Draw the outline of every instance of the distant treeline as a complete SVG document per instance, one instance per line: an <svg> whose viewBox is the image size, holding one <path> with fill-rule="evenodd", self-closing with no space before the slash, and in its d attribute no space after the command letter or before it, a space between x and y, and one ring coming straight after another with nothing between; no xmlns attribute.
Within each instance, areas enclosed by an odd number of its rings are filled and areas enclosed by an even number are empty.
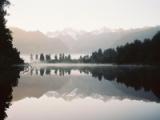
<svg viewBox="0 0 160 120"><path fill-rule="evenodd" d="M71 55L70 54L66 55L64 53L60 53L58 56L57 54L53 56L55 57L53 58L52 59L50 54L45 54L41 53L40 55L36 54L35 56L35 60L32 54L30 56L31 61L32 61L36 60L37 62L37 60L42 62L53 63L69 63L70 62L71 63L72 62L74 63L80 60L71 59Z"/></svg>
<svg viewBox="0 0 160 120"><path fill-rule="evenodd" d="M101 49L97 50L99 51L93 52L91 56L88 55L83 57L80 57L80 61L86 63L107 63L124 64L145 64L156 65L160 65L160 30L157 34L156 33L152 39L144 39L144 41L136 40L132 43L128 43L122 46L119 46L115 49L111 48L103 51Z"/></svg>
<svg viewBox="0 0 160 120"><path fill-rule="evenodd" d="M100 48L98 51L94 52L90 55L82 56L81 55L79 59L72 59L70 54L66 55L63 53L58 54L60 55L55 55L54 58L51 59L51 55L47 54L46 55L42 54L38 55L35 56L36 60L49 63L103 63L122 64L141 64L156 65L160 65L160 31L154 35L152 39L144 39L143 42L140 40L136 40L132 43L128 43L124 45L120 46L119 46L116 48L110 48L103 51ZM32 61L33 57L31 54L31 59Z"/></svg>

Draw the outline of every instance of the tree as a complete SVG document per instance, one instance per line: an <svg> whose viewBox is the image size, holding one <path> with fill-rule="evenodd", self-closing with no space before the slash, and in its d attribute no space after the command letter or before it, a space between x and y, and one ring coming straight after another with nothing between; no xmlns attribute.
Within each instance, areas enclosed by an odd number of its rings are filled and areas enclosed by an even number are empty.
<svg viewBox="0 0 160 120"><path fill-rule="evenodd" d="M105 50L103 54L104 58L104 61L108 63L112 63L116 61L117 54L115 50L113 49L108 49L106 50Z"/></svg>
<svg viewBox="0 0 160 120"><path fill-rule="evenodd" d="M100 49L97 51L93 52L91 56L89 57L81 57L80 60L82 62L100 63L109 63L126 64L145 64L156 65L160 65L160 53L159 55L160 47L160 31L156 33L152 39L144 39L144 41L143 42L139 40L135 40L134 42L130 43L126 43L125 45L119 46L115 49L111 49L111 48L104 50L104 52Z"/></svg>
<svg viewBox="0 0 160 120"><path fill-rule="evenodd" d="M65 57L64 53L60 53L59 56L59 61L62 62L64 61Z"/></svg>
<svg viewBox="0 0 160 120"><path fill-rule="evenodd" d="M40 61L44 61L45 59L44 55L42 54L40 54Z"/></svg>
<svg viewBox="0 0 160 120"><path fill-rule="evenodd" d="M36 54L35 59L38 60L38 54Z"/></svg>
<svg viewBox="0 0 160 120"><path fill-rule="evenodd" d="M66 61L70 62L71 60L71 55L69 54L70 55L66 56L65 60L66 58Z"/></svg>
<svg viewBox="0 0 160 120"><path fill-rule="evenodd" d="M58 59L57 55L55 55L55 56L55 60L57 63Z"/></svg>
<svg viewBox="0 0 160 120"><path fill-rule="evenodd" d="M117 47L117 63L124 64L124 63L127 64L145 64L160 65L160 53L159 55L160 47L160 32L157 32L152 39L144 39L144 40L142 43L140 40L136 40L132 43L129 44L129 43L123 46Z"/></svg>
<svg viewBox="0 0 160 120"><path fill-rule="evenodd" d="M6 24L7 20L6 22L5 17L7 14L7 12L5 8L10 4L8 0L0 0L0 67L4 67L11 66L14 64L24 63L24 62L20 57L20 52L18 52L16 48L13 47L12 40L11 32L7 27L6 29Z"/></svg>
<svg viewBox="0 0 160 120"><path fill-rule="evenodd" d="M49 61L51 60L51 56L49 55L50 54L46 55L46 60Z"/></svg>
<svg viewBox="0 0 160 120"><path fill-rule="evenodd" d="M103 56L104 58L103 54L102 49L98 49L98 51L97 52L93 52L90 58L90 62L97 63L103 63L104 61L104 60Z"/></svg>
<svg viewBox="0 0 160 120"><path fill-rule="evenodd" d="M61 62L63 58L61 52L59 55L59 61Z"/></svg>
<svg viewBox="0 0 160 120"><path fill-rule="evenodd" d="M13 99L13 88L17 86L18 84L18 80L20 76L20 71L22 70L14 68L9 68L11 69L1 70L0 73L0 81L1 79L0 86L0 120L5 120L7 116L7 109L10 107L12 99ZM22 69L23 71L23 68Z"/></svg>

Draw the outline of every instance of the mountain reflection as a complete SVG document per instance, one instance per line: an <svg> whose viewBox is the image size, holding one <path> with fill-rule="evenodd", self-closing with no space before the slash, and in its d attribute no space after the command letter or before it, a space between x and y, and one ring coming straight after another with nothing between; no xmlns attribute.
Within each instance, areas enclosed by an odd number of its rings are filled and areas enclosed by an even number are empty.
<svg viewBox="0 0 160 120"><path fill-rule="evenodd" d="M20 84L18 88L15 89L14 96L14 100L21 99L27 97L40 97L45 94L51 96L63 98L67 100L71 100L79 97L83 98L88 97L93 97L97 99L101 99L105 101L112 98L125 99L152 101L160 102L160 87L159 89L160 81L160 69L156 68L130 67L123 67L109 66L107 67L46 67L34 68L30 69L27 73L21 76Z"/></svg>
<svg viewBox="0 0 160 120"><path fill-rule="evenodd" d="M10 104L11 106L12 97L13 87L16 87L18 84L18 78L20 78L19 73L20 73L20 69L10 68L11 69L4 70L0 70L0 120L4 120L7 116L6 111L8 107L9 109Z"/></svg>

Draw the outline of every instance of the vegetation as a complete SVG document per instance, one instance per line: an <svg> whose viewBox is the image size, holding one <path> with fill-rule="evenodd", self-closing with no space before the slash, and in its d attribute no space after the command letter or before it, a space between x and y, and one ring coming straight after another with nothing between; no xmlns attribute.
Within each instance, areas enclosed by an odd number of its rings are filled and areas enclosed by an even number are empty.
<svg viewBox="0 0 160 120"><path fill-rule="evenodd" d="M128 63L145 64L160 64L160 55L158 51L160 51L160 32L158 32L151 40L149 39L145 39L144 42L138 41L140 40L135 40L135 42L130 44L126 44L125 46L118 47L117 50L117 62L121 64L122 63Z"/></svg>
<svg viewBox="0 0 160 120"><path fill-rule="evenodd" d="M7 109L10 107L12 99L13 99L13 89L15 86L16 88L18 84L18 80L20 77L20 73L23 69L24 71L24 68L13 68L11 67L6 69L4 70L5 69L2 70L1 68L0 73L0 120L5 120L7 116Z"/></svg>
<svg viewBox="0 0 160 120"><path fill-rule="evenodd" d="M40 54L40 61L44 61L45 59L43 54Z"/></svg>
<svg viewBox="0 0 160 120"><path fill-rule="evenodd" d="M46 61L50 61L51 60L51 56L49 55L50 54L46 55Z"/></svg>
<svg viewBox="0 0 160 120"><path fill-rule="evenodd" d="M6 27L6 22L5 17L7 13L6 9L4 8L6 7L10 4L8 0L0 0L0 67L5 67L12 66L14 64L19 64L24 62L20 57L20 52L18 52L16 48L13 47L12 40L11 31L7 28Z"/></svg>
<svg viewBox="0 0 160 120"><path fill-rule="evenodd" d="M89 57L90 56L85 56L80 58L81 62L90 63L107 63L124 64L145 64L156 65L160 65L160 53L159 55L160 47L160 32L159 32L151 39L145 39L142 43L140 40L136 40L132 43L127 43L126 45L117 47L116 49L107 49L103 51L100 48L98 51L91 53L93 54Z"/></svg>
<svg viewBox="0 0 160 120"><path fill-rule="evenodd" d="M71 63L76 61L72 59L71 60L71 55L70 54L68 55L63 54L65 53L60 53L59 55L59 59L57 55L55 55L54 59L50 60L51 63Z"/></svg>

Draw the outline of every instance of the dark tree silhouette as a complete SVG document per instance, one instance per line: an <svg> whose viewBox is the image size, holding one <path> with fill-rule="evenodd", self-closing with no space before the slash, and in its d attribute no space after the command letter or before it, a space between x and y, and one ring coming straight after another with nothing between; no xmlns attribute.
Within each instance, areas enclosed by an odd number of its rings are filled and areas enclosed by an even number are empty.
<svg viewBox="0 0 160 120"><path fill-rule="evenodd" d="M40 61L44 61L45 59L44 55L42 54L40 54Z"/></svg>
<svg viewBox="0 0 160 120"><path fill-rule="evenodd" d="M103 62L112 63L116 62L117 53L116 52L114 49L108 49L106 50L105 50L103 54L104 56L104 57L103 60L104 58Z"/></svg>
<svg viewBox="0 0 160 120"><path fill-rule="evenodd" d="M65 60L66 58L66 61L70 62L71 60L71 55L69 54L70 55L66 56Z"/></svg>
<svg viewBox="0 0 160 120"><path fill-rule="evenodd" d="M57 63L58 59L57 55L56 54L55 57L56 58L54 58Z"/></svg>
<svg viewBox="0 0 160 120"><path fill-rule="evenodd" d="M51 56L49 55L50 54L46 55L46 61L50 61L51 60Z"/></svg>
<svg viewBox="0 0 160 120"><path fill-rule="evenodd" d="M127 44L123 46L117 47L117 63L124 64L147 64L156 65L160 65L160 53L159 55L160 47L160 32L158 32L151 40L149 39L145 39L144 42L142 42L139 40L135 40L134 43Z"/></svg>
<svg viewBox="0 0 160 120"><path fill-rule="evenodd" d="M0 120L4 120L7 116L6 111L9 107L11 105L12 97L13 87L16 87L18 84L18 80L20 76L19 76L21 69L9 68L5 70L0 70Z"/></svg>
<svg viewBox="0 0 160 120"><path fill-rule="evenodd" d="M20 58L19 54L21 53L19 52L18 52L16 48L13 47L12 40L11 31L7 28L6 27L6 22L5 17L7 13L6 9L5 8L10 4L8 0L0 0L0 67L5 67L10 66L14 64L17 64L25 62Z"/></svg>

